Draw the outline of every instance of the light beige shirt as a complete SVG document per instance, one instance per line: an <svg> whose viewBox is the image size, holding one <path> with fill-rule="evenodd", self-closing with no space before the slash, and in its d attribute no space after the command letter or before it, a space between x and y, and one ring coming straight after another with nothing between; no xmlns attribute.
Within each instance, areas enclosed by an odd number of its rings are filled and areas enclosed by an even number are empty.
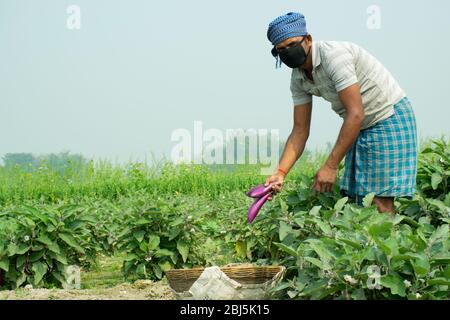
<svg viewBox="0 0 450 320"><path fill-rule="evenodd" d="M388 118L394 113L393 106L406 96L405 93L391 74L380 62L364 49L355 44L348 42L324 41L313 41L312 50L313 76L314 82L308 79L303 70L293 69L291 77L291 89L294 105L301 105L312 101L312 96L322 97L331 103L333 110L344 119L346 115L346 110L339 98L338 92L343 90L354 84L359 83L364 107L365 119L362 125L362 129L368 128L380 121Z"/></svg>

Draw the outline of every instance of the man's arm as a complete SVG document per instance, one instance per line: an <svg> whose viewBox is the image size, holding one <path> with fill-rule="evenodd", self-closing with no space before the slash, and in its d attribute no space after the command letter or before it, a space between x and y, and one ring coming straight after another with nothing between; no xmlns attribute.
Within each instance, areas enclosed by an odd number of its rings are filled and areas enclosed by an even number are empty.
<svg viewBox="0 0 450 320"><path fill-rule="evenodd" d="M294 165L296 161L300 158L304 151L306 143L308 139L310 131L312 108L312 103L309 103L305 105L294 106L294 125L290 135L288 139L282 156L279 164L281 168L287 172L289 172Z"/></svg>
<svg viewBox="0 0 450 320"><path fill-rule="evenodd" d="M339 165L355 141L360 132L362 123L365 117L359 84L355 84L339 92L340 99L346 109L346 115L336 143L325 164L316 175L314 181L313 189L318 192L330 192L335 182L336 182L337 172Z"/></svg>
<svg viewBox="0 0 450 320"><path fill-rule="evenodd" d="M292 131L286 143L279 165L282 170L288 173L294 165L296 161L300 158L304 151L306 143L308 139L310 131L312 108L312 102L302 105L298 105L294 107L294 123ZM276 192L280 192L283 184L285 175L281 172L277 172L266 180L266 184L275 183L273 190Z"/></svg>

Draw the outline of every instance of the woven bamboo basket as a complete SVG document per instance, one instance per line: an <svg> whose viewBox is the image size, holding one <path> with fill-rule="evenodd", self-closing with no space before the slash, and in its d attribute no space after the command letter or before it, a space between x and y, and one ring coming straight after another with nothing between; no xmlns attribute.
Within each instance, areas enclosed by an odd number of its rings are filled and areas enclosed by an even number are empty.
<svg viewBox="0 0 450 320"><path fill-rule="evenodd" d="M266 293L267 290L275 285L282 277L285 271L285 267L281 266L266 266L232 265L228 265L219 269L226 275L226 276L239 284L239 286L236 290L243 292L240 296L250 299L260 297L262 293ZM205 269L203 268L196 268L192 269L175 269L166 271L166 275L170 286L178 299L186 299L193 298L189 291L193 285L202 274Z"/></svg>

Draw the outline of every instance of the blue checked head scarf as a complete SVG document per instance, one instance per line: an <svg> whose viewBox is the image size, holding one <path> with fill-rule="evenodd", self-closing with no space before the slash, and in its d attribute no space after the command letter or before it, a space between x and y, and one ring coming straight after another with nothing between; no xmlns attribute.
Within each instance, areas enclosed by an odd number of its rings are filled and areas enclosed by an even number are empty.
<svg viewBox="0 0 450 320"><path fill-rule="evenodd" d="M287 39L295 37L300 37L304 36L308 34L306 24L305 16L300 13L290 12L286 14L277 18L269 24L269 27L267 33L268 40L271 42L274 47L272 50L272 55L277 58L277 66L281 66L281 60L279 61L278 55L276 51L275 46L281 42Z"/></svg>

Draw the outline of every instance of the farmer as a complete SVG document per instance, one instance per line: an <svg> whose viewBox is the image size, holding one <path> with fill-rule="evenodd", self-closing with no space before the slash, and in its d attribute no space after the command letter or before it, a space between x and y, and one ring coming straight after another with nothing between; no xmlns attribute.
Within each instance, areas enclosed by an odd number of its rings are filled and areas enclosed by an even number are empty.
<svg viewBox="0 0 450 320"><path fill-rule="evenodd" d="M266 184L275 183L273 188L276 193L281 191L285 177L302 154L309 136L312 107L312 95L322 97L331 103L333 110L344 119L336 143L326 161L314 177L313 190L319 193L330 192L337 179L338 167L345 156L345 170L340 186L342 195L350 197L361 205L363 196L375 192L374 202L379 212L395 214L394 201L396 197L412 197L415 191L417 167L417 137L415 116L411 105L405 93L391 74L379 61L362 48L350 42L315 41L307 31L304 14L296 13L289 13L276 19L269 26L267 34L269 41L273 44L272 54L276 59L278 68L283 63L292 69L290 87L294 105L294 126L288 139L276 173L266 179Z"/></svg>

